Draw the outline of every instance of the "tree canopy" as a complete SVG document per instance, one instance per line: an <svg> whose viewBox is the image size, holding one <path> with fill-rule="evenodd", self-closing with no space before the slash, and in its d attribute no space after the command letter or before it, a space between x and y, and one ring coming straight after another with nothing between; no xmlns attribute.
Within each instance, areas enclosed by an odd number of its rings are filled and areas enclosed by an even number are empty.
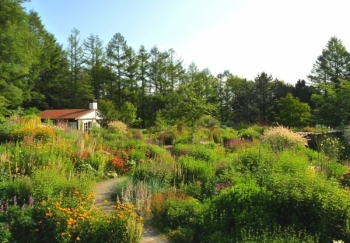
<svg viewBox="0 0 350 243"><path fill-rule="evenodd" d="M156 119L160 112L168 124L187 121L192 126L199 117L209 113L216 119L227 125L246 123L270 124L285 119L290 120L282 111L300 106L299 102L309 106L313 118L297 124L322 123L336 126L348 123L348 106L343 102L348 100L348 85L350 78L350 55L338 37L331 37L314 64L308 77L310 83L298 79L295 85L288 84L263 71L252 80L236 76L226 69L215 77L208 68L200 70L194 62L186 66L174 49L162 50L156 45L149 49L142 45L136 50L130 46L122 34L117 32L109 41L103 40L93 33L85 39L81 38L79 30L74 28L68 37L65 50L56 40L54 36L46 30L38 13L32 11L28 12L21 6L22 0L2 0L0 4L0 23L2 27L0 34L0 115L4 116L16 111L33 107L40 109L87 108L90 99L98 99L107 119L123 119L130 125L146 128L156 125ZM288 101L292 107L287 108Z"/></svg>

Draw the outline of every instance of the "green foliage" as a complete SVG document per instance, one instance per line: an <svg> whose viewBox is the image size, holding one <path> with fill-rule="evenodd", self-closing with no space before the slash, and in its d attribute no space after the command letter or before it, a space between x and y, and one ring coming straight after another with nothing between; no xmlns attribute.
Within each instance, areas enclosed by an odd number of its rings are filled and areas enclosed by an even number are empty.
<svg viewBox="0 0 350 243"><path fill-rule="evenodd" d="M201 117L198 122L198 125L201 125L206 127L211 128L215 126L220 126L220 122L215 118L209 115L205 115Z"/></svg>
<svg viewBox="0 0 350 243"><path fill-rule="evenodd" d="M170 184L172 180L174 171L174 163L170 157L170 160L165 160L159 159L162 157L155 157L157 158L148 159L142 162L142 161L133 169L132 178L136 181L149 181L153 179L161 181L165 183L166 184Z"/></svg>
<svg viewBox="0 0 350 243"><path fill-rule="evenodd" d="M233 129L224 129L222 134L223 144L225 144L229 141L234 138L238 138L239 136L237 131Z"/></svg>
<svg viewBox="0 0 350 243"><path fill-rule="evenodd" d="M305 229L311 234L319 234L321 239L325 242L335 239L345 239L349 237L349 233L347 229L347 218L349 214L348 209L347 193L338 187L338 182L326 180L321 176L303 172L298 172L293 174L285 173L272 174L268 186L269 190L274 192L273 196L275 204L275 213L277 214L282 225L289 225L298 230Z"/></svg>
<svg viewBox="0 0 350 243"><path fill-rule="evenodd" d="M17 126L15 122L9 119L2 123L0 123L0 142L2 143L9 142L7 141L11 140L11 134L13 133Z"/></svg>
<svg viewBox="0 0 350 243"><path fill-rule="evenodd" d="M104 127L107 127L107 124L110 122L119 118L119 114L113 102L109 100L100 100L98 103L100 116L104 119L102 119L102 124L100 124Z"/></svg>
<svg viewBox="0 0 350 243"><path fill-rule="evenodd" d="M204 213L203 232L202 239L209 237L213 234L220 232L224 235L228 236L234 242L241 242L243 230L249 231L250 229L254 229L255 233L262 233L262 230L270 227L277 222L274 218L272 198L272 192L268 191L266 188L257 186L254 182L247 184L240 184L236 185L230 189L223 190L219 195L214 197L209 206L209 210Z"/></svg>
<svg viewBox="0 0 350 243"><path fill-rule="evenodd" d="M261 136L263 132L263 130L262 128L257 126L253 126L248 128L239 130L239 132L238 132L241 138L246 139L254 140L252 139L256 138L254 139L259 139Z"/></svg>
<svg viewBox="0 0 350 243"><path fill-rule="evenodd" d="M298 98L294 98L289 92L286 97L282 98L278 101L279 114L277 114L276 120L279 124L290 127L302 127L308 125L309 122L311 118L311 110L308 104L300 102Z"/></svg>
<svg viewBox="0 0 350 243"><path fill-rule="evenodd" d="M124 122L129 125L133 124L138 121L136 120L137 114L136 116L137 108L130 102L124 102L120 109L120 119Z"/></svg>
<svg viewBox="0 0 350 243"><path fill-rule="evenodd" d="M202 195L201 199L211 195L214 193L215 173L214 166L210 163L196 159L190 156L181 156L176 164L177 170L176 178L178 182L186 184L190 183L194 183L200 181L201 185Z"/></svg>
<svg viewBox="0 0 350 243"><path fill-rule="evenodd" d="M155 129L156 131L160 131L164 130L167 126L167 124L166 119L165 119L162 111L160 110L156 113L155 122Z"/></svg>

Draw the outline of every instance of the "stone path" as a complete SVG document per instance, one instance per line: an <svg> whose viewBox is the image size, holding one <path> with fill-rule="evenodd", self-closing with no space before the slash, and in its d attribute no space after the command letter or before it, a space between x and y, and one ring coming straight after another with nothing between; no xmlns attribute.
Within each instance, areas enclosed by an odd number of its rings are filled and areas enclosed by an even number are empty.
<svg viewBox="0 0 350 243"><path fill-rule="evenodd" d="M124 178L117 178L115 179L111 179L97 183L95 187L95 205L100 208L103 208L108 211L108 210L112 210L112 209L111 205L115 204L111 197L113 193L116 183L120 182ZM145 224L140 243L169 243L169 241L165 239L162 238L158 231L157 231L150 226ZM109 201L107 202L109 203L105 203L105 200Z"/></svg>

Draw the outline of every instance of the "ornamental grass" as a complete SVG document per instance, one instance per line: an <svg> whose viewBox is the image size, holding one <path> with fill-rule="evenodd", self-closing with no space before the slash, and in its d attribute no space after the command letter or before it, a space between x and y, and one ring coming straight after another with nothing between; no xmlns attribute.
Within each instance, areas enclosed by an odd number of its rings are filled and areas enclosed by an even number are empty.
<svg viewBox="0 0 350 243"><path fill-rule="evenodd" d="M276 152L289 148L295 148L299 146L307 146L307 139L303 136L294 132L287 128L282 126L278 126L276 127L270 127L265 130L261 139L263 143L267 144L274 152Z"/></svg>

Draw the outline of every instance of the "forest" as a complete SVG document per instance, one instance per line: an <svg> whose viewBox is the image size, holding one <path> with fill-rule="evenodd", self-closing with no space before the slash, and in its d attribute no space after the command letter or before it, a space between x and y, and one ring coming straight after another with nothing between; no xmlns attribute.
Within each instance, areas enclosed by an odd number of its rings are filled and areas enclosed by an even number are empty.
<svg viewBox="0 0 350 243"><path fill-rule="evenodd" d="M155 46L148 50L142 45L137 51L131 47L120 33L116 33L111 40L102 40L96 35L92 34L82 41L78 29L73 29L67 40L66 50L45 28L38 13L33 11L27 12L21 6L22 1L7 1L2 1L0 22L2 27L0 38L2 45L0 51L1 113L2 117L21 112L36 112L47 109L86 108L90 99L97 99L106 120L118 119L139 128L148 128L155 125L157 117L165 119L170 125L192 116L181 110L184 104L197 103L199 113L211 114L224 125L245 124L281 124L288 126L300 127L319 124L332 128L348 124L349 110L348 94L350 75L350 55L338 37L331 37L314 64L310 63L310 73L307 80L295 80L295 85L273 78L272 74L261 72L252 81L237 76L226 70L215 77L208 69L199 70L193 62L186 68L174 49L162 50Z"/></svg>

